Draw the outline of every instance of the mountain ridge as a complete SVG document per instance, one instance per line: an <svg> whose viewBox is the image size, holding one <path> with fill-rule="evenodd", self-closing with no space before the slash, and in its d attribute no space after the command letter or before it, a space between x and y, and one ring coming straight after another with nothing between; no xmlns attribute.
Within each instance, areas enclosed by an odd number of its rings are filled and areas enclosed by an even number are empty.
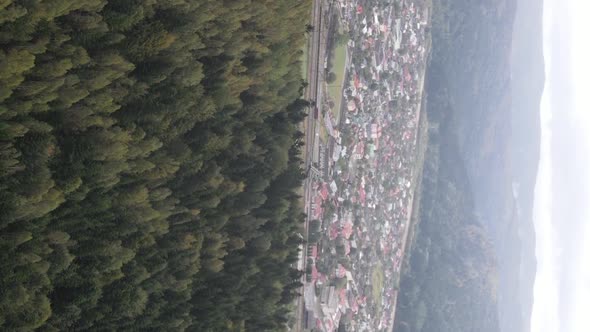
<svg viewBox="0 0 590 332"><path fill-rule="evenodd" d="M542 5L539 1L529 0L512 1L502 0L480 2L439 0L435 2L433 21L433 51L429 70L428 103L428 117L431 125L430 140L436 142L452 139L454 148L440 146L436 154L429 152L425 161L442 164L454 157L454 168L464 170L464 179L437 174L439 182L451 181L457 189L461 183L469 183L469 188L458 191L473 203L473 209L462 210L465 215L440 214L442 218L429 218L421 213L417 242L412 250L406 280L419 276L425 261L432 261L433 247L448 240L429 235L428 228L441 227L452 221L462 223L469 219L482 226L488 239L493 245L496 262L498 281L496 298L486 291L461 290L479 298L472 307L455 308L448 317L438 317L440 324L455 324L459 329L479 326L473 319L490 324L488 331L529 332L532 306L532 295L536 265L534 253L535 237L532 219L532 208L539 157L540 133L539 103L544 81L542 51L542 39L537 32L541 29ZM402 285L401 321L408 326L420 326L420 313L412 312L412 304L420 305L420 293L415 294L415 283L408 282L410 291L405 291ZM451 199L444 195L434 196L424 189L421 206L437 205L439 209L455 209L461 198ZM487 240L482 240L482 246L473 252L459 253L455 262L449 262L447 269L454 271L479 250L485 250ZM465 296L442 288L438 289L451 300ZM423 188L429 184L429 168L425 165ZM497 316L486 309L491 302L496 306ZM463 325L457 323L457 313L467 318ZM436 331L426 328L432 325L425 324L421 331ZM437 200L445 200L444 204L437 203ZM437 271L444 274L444 267ZM428 283L416 283L426 287ZM427 234L421 234L424 227Z"/></svg>
<svg viewBox="0 0 590 332"><path fill-rule="evenodd" d="M539 0L519 0L513 30L511 61L511 83L513 99L511 111L511 158L513 174L513 185L517 186L519 190L513 195L519 210L517 215L518 221L518 232L520 243L520 263L517 277L521 319L514 330L509 319L502 319L502 331L530 331L530 318L532 310L534 281L536 270L535 241L536 243L533 219L533 207L535 186L540 154L540 103L545 80L543 50L542 24L543 14L543 2ZM501 316L503 311L509 311L510 303L499 303ZM508 300L508 296L513 290L507 289L503 298Z"/></svg>

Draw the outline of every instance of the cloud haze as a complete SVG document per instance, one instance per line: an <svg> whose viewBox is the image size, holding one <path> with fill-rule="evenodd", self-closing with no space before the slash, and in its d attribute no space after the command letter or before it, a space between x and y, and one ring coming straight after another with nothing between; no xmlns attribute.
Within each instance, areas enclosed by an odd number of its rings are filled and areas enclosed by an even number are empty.
<svg viewBox="0 0 590 332"><path fill-rule="evenodd" d="M590 125L590 93L587 88L590 83L590 66L587 62L590 57L590 52L584 34L590 29L590 23L586 17L590 6L586 0L545 0L544 27L544 49L547 79L541 105L542 129L541 157L536 189L534 214L537 243L536 253L538 261L537 277L535 282L533 312L531 320L531 330L535 332L590 332L590 316L585 312L590 306L590 244L585 241L590 236L590 178L587 173L590 168Z"/></svg>

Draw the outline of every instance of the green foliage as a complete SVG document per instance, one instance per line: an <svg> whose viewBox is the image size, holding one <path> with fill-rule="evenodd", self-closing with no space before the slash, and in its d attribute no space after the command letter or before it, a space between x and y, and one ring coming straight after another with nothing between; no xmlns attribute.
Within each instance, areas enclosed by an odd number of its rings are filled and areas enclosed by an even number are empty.
<svg viewBox="0 0 590 332"><path fill-rule="evenodd" d="M309 227L308 242L311 243L317 243L319 240L321 236L321 221L314 219L309 223Z"/></svg>
<svg viewBox="0 0 590 332"><path fill-rule="evenodd" d="M330 84L335 82L337 78L337 76L334 72L330 71L327 75L326 80L326 82Z"/></svg>
<svg viewBox="0 0 590 332"><path fill-rule="evenodd" d="M337 32L335 37L335 44L339 46L346 45L350 39L349 35L346 33Z"/></svg>
<svg viewBox="0 0 590 332"><path fill-rule="evenodd" d="M136 331L272 331L284 329L288 308L300 285L292 267L297 258L298 231L303 220L296 193L303 178L300 167L299 122L306 116L301 98L300 55L311 1L143 1L129 0L23 1L0 0L0 168L0 330L13 331L45 330L50 331L87 330Z"/></svg>

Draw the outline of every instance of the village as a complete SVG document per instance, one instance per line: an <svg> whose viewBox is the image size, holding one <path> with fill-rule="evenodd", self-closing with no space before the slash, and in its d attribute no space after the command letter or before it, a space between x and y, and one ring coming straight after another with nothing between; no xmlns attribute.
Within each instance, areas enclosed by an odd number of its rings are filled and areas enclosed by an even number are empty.
<svg viewBox="0 0 590 332"><path fill-rule="evenodd" d="M302 326L306 331L392 331L400 274L415 188L417 135L425 71L429 48L428 41L429 7L424 1L398 0L389 1L363 0L341 0L333 3L344 29L351 37L346 46L347 60L339 110L330 109L335 104L326 93L317 102L321 110L317 116L321 128L327 135L316 135L309 168L309 195L306 200L306 211L308 215L306 252L301 266L305 269Z"/></svg>

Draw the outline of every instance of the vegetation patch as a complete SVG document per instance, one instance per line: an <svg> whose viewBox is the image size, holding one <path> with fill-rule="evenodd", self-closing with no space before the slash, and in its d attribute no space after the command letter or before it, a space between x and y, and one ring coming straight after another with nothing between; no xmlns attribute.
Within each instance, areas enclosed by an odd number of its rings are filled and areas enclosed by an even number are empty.
<svg viewBox="0 0 590 332"><path fill-rule="evenodd" d="M301 69L302 79L307 82L308 78L309 65L308 61L309 57L308 47L309 49L309 38L306 38L305 43L301 50L302 50L301 61Z"/></svg>
<svg viewBox="0 0 590 332"><path fill-rule="evenodd" d="M347 47L345 43L341 43L336 46L333 55L333 63L332 72L330 72L334 74L334 80L330 82L330 81L327 82L328 86L328 92L330 96L334 101L334 106L332 110L335 119L337 122L340 118L342 95L342 88L345 82L344 81L346 74L346 53Z"/></svg>
<svg viewBox="0 0 590 332"><path fill-rule="evenodd" d="M372 286L371 292L373 300L376 306L376 317L379 317L382 309L382 295L384 287L384 273L382 265L379 262L373 269L371 275L371 288Z"/></svg>
<svg viewBox="0 0 590 332"><path fill-rule="evenodd" d="M131 331L270 331L283 330L291 304L299 289L300 272L293 269L301 239L297 234L304 219L297 192L302 180L299 123L304 119L307 102L301 99L301 60L311 0L211 1L152 1L98 0L4 1L0 5L4 13L0 25L0 200L0 331L71 331L94 330Z"/></svg>

